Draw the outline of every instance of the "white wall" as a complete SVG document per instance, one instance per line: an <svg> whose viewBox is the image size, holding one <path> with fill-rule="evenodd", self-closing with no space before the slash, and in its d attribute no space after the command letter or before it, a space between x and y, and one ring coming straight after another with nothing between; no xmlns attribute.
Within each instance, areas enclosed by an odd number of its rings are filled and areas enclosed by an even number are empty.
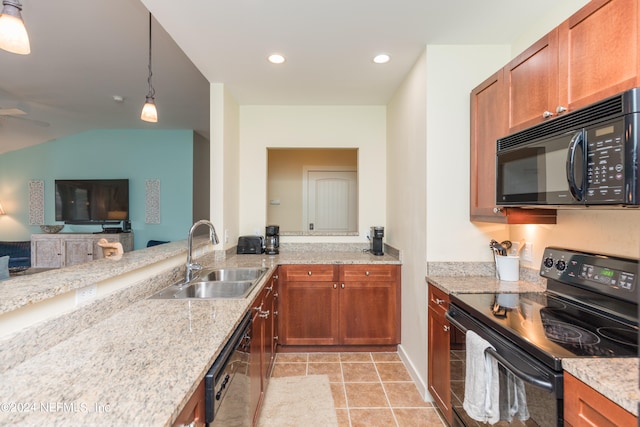
<svg viewBox="0 0 640 427"><path fill-rule="evenodd" d="M359 236L283 236L281 242L366 242L366 233L371 225L386 225L386 129L386 106L240 106L240 168L239 235L259 233L263 235L266 222L267 196L267 147L287 148L296 147L358 148Z"/></svg>
<svg viewBox="0 0 640 427"><path fill-rule="evenodd" d="M423 53L394 95L387 108L387 212L388 224L386 232L387 240L392 246L403 248L401 321L402 325L400 353L423 396L427 394L425 361L427 356L426 340L427 336L425 270L426 272L426 187L427 179L426 156L426 100L427 96L426 77L426 55Z"/></svg>
<svg viewBox="0 0 640 427"><path fill-rule="evenodd" d="M211 103L210 114L211 118L210 181L210 219L216 228L220 242L219 248L226 249L233 246L237 243L240 181L239 166L239 105L226 89L224 84L214 83L211 87Z"/></svg>

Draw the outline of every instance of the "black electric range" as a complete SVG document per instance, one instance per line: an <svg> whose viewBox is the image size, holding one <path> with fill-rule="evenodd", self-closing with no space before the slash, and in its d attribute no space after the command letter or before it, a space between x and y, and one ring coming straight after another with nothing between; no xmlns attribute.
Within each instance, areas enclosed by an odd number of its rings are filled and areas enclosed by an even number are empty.
<svg viewBox="0 0 640 427"><path fill-rule="evenodd" d="M466 311L480 323L505 337L552 369L561 370L561 359L569 357L638 357L638 260L603 255L550 247L545 250L540 275L547 278L547 291L543 293L503 294L488 293L451 295L453 308L449 315L456 317L455 309Z"/></svg>

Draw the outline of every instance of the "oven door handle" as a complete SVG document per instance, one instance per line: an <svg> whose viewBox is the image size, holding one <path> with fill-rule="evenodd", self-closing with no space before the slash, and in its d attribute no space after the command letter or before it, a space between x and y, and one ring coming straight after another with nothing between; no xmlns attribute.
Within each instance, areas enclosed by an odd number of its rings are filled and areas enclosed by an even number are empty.
<svg viewBox="0 0 640 427"><path fill-rule="evenodd" d="M543 389L549 392L553 392L554 388L553 383L521 371L515 366L501 355L493 348L486 348L485 353L493 357L502 365L517 377L526 382L531 384L536 387ZM455 327L466 334L468 330L458 322L447 312L445 314L446 319Z"/></svg>

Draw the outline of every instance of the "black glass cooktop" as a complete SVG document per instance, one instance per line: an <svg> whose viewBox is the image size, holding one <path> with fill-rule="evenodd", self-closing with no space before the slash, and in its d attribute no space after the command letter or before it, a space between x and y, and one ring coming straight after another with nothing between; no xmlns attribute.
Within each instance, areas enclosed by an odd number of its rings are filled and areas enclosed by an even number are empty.
<svg viewBox="0 0 640 427"><path fill-rule="evenodd" d="M478 321L503 335L531 354L537 356L550 366L558 364L560 359L570 357L635 357L638 353L638 326L593 311L548 293L501 294L487 293L485 294L464 294L451 296L452 303L470 314Z"/></svg>

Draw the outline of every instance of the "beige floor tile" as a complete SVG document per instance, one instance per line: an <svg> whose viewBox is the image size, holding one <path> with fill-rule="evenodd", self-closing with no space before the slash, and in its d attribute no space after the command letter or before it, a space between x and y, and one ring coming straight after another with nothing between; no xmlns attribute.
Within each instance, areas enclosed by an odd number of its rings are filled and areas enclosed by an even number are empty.
<svg viewBox="0 0 640 427"><path fill-rule="evenodd" d="M340 353L340 358L341 362L372 362L372 357L371 353L367 352L352 352L348 353Z"/></svg>
<svg viewBox="0 0 640 427"><path fill-rule="evenodd" d="M394 408L393 410L399 427L439 427L444 426L444 424L439 417L436 410L433 408Z"/></svg>
<svg viewBox="0 0 640 427"><path fill-rule="evenodd" d="M340 362L340 353L308 353L308 362L311 363L323 362L327 363L331 362L336 363Z"/></svg>
<svg viewBox="0 0 640 427"><path fill-rule="evenodd" d="M400 362L401 360L398 354L397 353L383 352L377 353L375 352L371 354L375 362L383 362L385 361L390 362Z"/></svg>
<svg viewBox="0 0 640 427"><path fill-rule="evenodd" d="M343 374L345 382L379 382L380 380L377 374L373 363L359 362L354 362L352 363L342 363Z"/></svg>
<svg viewBox="0 0 640 427"><path fill-rule="evenodd" d="M371 408L388 407L389 405L381 384L379 383L345 383L346 394L347 398L347 404L349 408Z"/></svg>
<svg viewBox="0 0 640 427"><path fill-rule="evenodd" d="M341 383L332 383L330 384L334 402L334 406L338 409L347 408L344 384L340 382Z"/></svg>
<svg viewBox="0 0 640 427"><path fill-rule="evenodd" d="M271 377L280 377L299 376L303 376L307 374L307 363L276 363L275 362Z"/></svg>
<svg viewBox="0 0 640 427"><path fill-rule="evenodd" d="M351 421L351 427L388 427L396 425L393 415L390 408L382 408L380 409L351 409L349 410Z"/></svg>
<svg viewBox="0 0 640 427"><path fill-rule="evenodd" d="M306 353L276 353L276 362L292 362L305 363L307 362L308 354Z"/></svg>
<svg viewBox="0 0 640 427"><path fill-rule="evenodd" d="M390 403L391 407L430 407L432 406L430 402L425 402L422 398L413 382L385 382L383 385Z"/></svg>
<svg viewBox="0 0 640 427"><path fill-rule="evenodd" d="M412 380L402 362L382 362L376 363L376 367L380 376L380 377L383 382L392 381L412 381Z"/></svg>
<svg viewBox="0 0 640 427"><path fill-rule="evenodd" d="M341 367L339 363L308 363L308 370L307 368L308 375L327 375L330 382L342 382L343 380L342 372Z"/></svg>
<svg viewBox="0 0 640 427"><path fill-rule="evenodd" d="M350 427L349 414L348 410L346 409L336 409L336 413L338 422L338 427Z"/></svg>

